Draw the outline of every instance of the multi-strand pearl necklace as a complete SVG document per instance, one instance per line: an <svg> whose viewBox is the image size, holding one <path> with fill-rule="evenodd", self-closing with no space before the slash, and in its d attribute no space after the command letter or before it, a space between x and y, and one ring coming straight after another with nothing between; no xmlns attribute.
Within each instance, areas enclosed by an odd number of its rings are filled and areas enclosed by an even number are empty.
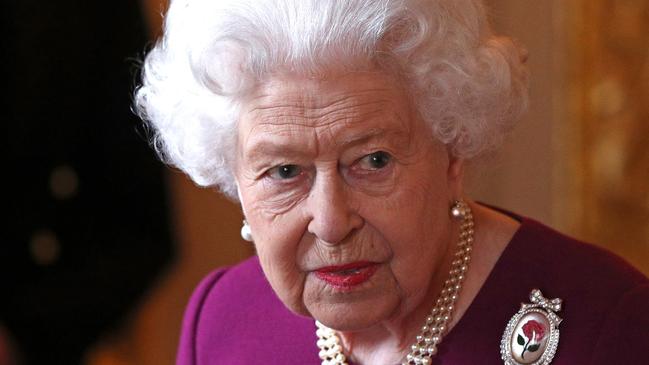
<svg viewBox="0 0 649 365"><path fill-rule="evenodd" d="M469 265L471 257L474 229L474 225L472 213L468 205L461 201L456 201L451 210L451 216L462 219L458 248L451 266L448 277L444 284L440 295L416 338L416 342L411 346L410 351L401 365L429 365L437 352L437 347L447 330ZM347 365L346 358L342 351L342 346L339 338L335 331L316 321L317 330L316 334L318 338L317 344L320 349L319 355L322 360L322 365Z"/></svg>

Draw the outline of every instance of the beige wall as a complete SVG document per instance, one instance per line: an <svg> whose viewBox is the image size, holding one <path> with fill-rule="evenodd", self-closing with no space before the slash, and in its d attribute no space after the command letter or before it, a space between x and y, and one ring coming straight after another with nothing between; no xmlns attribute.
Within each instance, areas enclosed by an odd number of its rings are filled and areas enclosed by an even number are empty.
<svg viewBox="0 0 649 365"><path fill-rule="evenodd" d="M552 1L524 0L490 0L490 5L493 22L497 32L511 36L524 45L529 53L529 66L531 73L530 88L530 104L529 111L500 150L485 165L480 167L469 176L469 191L472 196L479 200L494 204L537 219L547 224L556 224L553 211L554 201L553 129L558 121L555 115L558 101L552 97L560 82L555 76L556 65L554 55L558 47L554 39L555 27Z"/></svg>
<svg viewBox="0 0 649 365"><path fill-rule="evenodd" d="M477 198L529 215L573 236L604 246L621 255L644 272L649 274L649 122L649 2L636 0L558 0L546 1L524 0L489 0L496 29L520 40L530 51L531 87L531 103L529 112L496 159L478 173L471 190Z"/></svg>

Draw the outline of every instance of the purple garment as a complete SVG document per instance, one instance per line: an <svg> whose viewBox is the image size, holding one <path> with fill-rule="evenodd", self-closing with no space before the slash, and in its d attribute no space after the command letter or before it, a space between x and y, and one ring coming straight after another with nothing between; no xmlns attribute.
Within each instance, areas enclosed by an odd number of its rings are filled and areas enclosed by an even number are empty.
<svg viewBox="0 0 649 365"><path fill-rule="evenodd" d="M521 302L529 302L529 292L538 287L547 298L563 298L565 307L558 314L563 320L560 326L560 342L552 365L578 365L649 364L649 280L621 259L599 248L573 240L529 219L521 218L521 225L471 305L455 327L447 334L438 348L435 364L468 365L502 365L499 348L501 337L509 320L519 309ZM284 307L272 290L261 269L257 258L253 257L231 268L217 270L204 279L191 298L185 316L177 361L178 365L239 364L320 364L313 320L295 315Z"/></svg>

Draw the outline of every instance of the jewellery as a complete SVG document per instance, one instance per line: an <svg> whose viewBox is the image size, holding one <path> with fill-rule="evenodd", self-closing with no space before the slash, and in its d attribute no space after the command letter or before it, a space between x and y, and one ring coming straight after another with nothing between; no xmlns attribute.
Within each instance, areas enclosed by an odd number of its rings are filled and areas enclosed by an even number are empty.
<svg viewBox="0 0 649 365"><path fill-rule="evenodd" d="M254 240L253 239L250 227L245 219L244 221L243 219L243 225L240 232L242 238L247 241L251 242Z"/></svg>
<svg viewBox="0 0 649 365"><path fill-rule="evenodd" d="M468 209L467 204L462 201L456 200L451 207L450 212L452 217L457 218L455 219L464 218L465 210Z"/></svg>
<svg viewBox="0 0 649 365"><path fill-rule="evenodd" d="M451 266L448 277L435 304L416 338L416 343L412 345L408 354L401 365L427 365L432 363L432 358L437 354L437 346L441 341L446 332L470 262L474 230L473 216L470 208L465 202L458 200L451 206L451 216L462 220L458 248ZM340 340L335 331L316 321L317 330L316 334L318 338L317 344L320 349L319 356L322 360L322 365L347 365L346 358L342 351Z"/></svg>
<svg viewBox="0 0 649 365"><path fill-rule="evenodd" d="M542 365L550 364L555 354L559 339L559 331L558 326L563 320L554 313L560 311L562 306L562 300L558 298L550 300L545 298L539 289L533 289L529 296L531 304L522 303L520 309L510 320L503 335L501 342L501 357L505 365L521 365L525 364Z"/></svg>

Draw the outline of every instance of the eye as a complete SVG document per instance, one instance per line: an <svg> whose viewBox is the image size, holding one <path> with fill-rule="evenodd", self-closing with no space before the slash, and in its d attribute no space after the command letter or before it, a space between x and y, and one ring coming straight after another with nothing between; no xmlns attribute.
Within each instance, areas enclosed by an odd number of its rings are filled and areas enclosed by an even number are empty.
<svg viewBox="0 0 649 365"><path fill-rule="evenodd" d="M303 169L296 165L292 165L283 165L277 166L268 170L267 175L274 179L281 180L285 180L293 178L301 174Z"/></svg>
<svg viewBox="0 0 649 365"><path fill-rule="evenodd" d="M378 151L365 156L358 162L362 168L369 170L378 170L383 168L388 165L391 159L391 155L386 152L382 151Z"/></svg>

